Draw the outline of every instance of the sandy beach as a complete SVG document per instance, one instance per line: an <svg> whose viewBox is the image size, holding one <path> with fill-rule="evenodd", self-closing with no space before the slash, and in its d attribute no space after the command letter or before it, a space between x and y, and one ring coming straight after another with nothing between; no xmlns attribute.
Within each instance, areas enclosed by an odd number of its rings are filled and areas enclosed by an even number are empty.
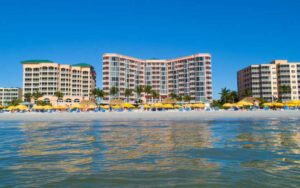
<svg viewBox="0 0 300 188"><path fill-rule="evenodd" d="M195 121L207 120L218 119L279 119L296 119L300 118L300 111L268 111L261 110L257 111L212 111L208 112L204 111L179 112L177 111L155 112L93 112L70 113L66 112L48 113L4 113L0 114L0 121L80 121L127 121L150 120L169 120L184 121L188 120Z"/></svg>

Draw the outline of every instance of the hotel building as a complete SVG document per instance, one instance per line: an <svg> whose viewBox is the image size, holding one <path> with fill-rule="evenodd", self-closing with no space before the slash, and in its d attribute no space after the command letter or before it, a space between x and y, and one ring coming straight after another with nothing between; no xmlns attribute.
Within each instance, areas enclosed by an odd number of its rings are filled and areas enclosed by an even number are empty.
<svg viewBox="0 0 300 188"><path fill-rule="evenodd" d="M160 101L170 96L171 93L184 96L189 95L192 99L192 101L211 101L212 97L211 61L211 54L199 54L173 59L164 60L154 59L150 59L144 60L132 57L125 56L119 54L107 53L103 55L103 88L104 92L109 93L111 88L114 86L118 88L119 92L118 93L117 98L125 99L125 88L134 89L138 86L142 85L144 86L149 85L160 95L158 99L154 99L150 97L144 96L141 97L142 100L147 102ZM131 102L136 100L138 96L137 96L136 92L130 99ZM108 101L110 96L106 96L103 101Z"/></svg>
<svg viewBox="0 0 300 188"><path fill-rule="evenodd" d="M0 88L0 105L4 106L8 105L11 101L19 99L21 100L22 98L22 89L20 88Z"/></svg>
<svg viewBox="0 0 300 188"><path fill-rule="evenodd" d="M240 98L242 98L249 95L256 98L262 98L268 101L273 101L278 99L283 101L294 100L300 99L300 63L290 62L286 60L275 60L268 64L252 65L245 68L237 72L238 88L238 93Z"/></svg>
<svg viewBox="0 0 300 188"><path fill-rule="evenodd" d="M52 61L46 60L29 60L21 62L23 65L23 94L30 93L32 94L37 91L42 93L44 95L38 100L44 100L45 102L49 102L53 104L60 103L64 103L68 104L81 102L83 100L89 100L93 99L92 92L95 88L96 82L96 74L94 69L91 65L87 64L65 65L57 63ZM64 95L63 99L58 101L58 99L53 95L58 91L62 92Z"/></svg>

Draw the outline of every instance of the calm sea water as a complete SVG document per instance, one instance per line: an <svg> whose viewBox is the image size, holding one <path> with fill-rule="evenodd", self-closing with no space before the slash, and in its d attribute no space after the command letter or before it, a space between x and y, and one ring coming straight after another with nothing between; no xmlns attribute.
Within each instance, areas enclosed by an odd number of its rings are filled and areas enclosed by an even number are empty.
<svg viewBox="0 0 300 188"><path fill-rule="evenodd" d="M219 120L196 122L149 121L129 122L27 122L0 122L0 187L300 187L300 120L230 120Z"/></svg>

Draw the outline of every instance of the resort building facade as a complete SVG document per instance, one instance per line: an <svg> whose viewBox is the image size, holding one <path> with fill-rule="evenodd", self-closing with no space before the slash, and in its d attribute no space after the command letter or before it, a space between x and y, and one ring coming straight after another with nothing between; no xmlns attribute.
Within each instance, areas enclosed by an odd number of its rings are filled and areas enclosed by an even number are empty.
<svg viewBox="0 0 300 188"><path fill-rule="evenodd" d="M159 94L159 97L153 99L153 97L146 95L138 96L137 93L130 97L130 101L132 102L140 98L145 102L155 102L160 101L170 96L171 93L183 96L187 95L191 97L193 101L197 102L202 101L202 102L211 101L212 97L211 57L211 54L199 54L173 59L164 60L154 59L150 59L144 60L119 54L109 53L103 55L103 91L109 94L112 87L117 87L119 92L115 98L126 99L125 92L126 88L134 90L138 86L144 86L148 85ZM104 101L110 100L112 96L105 96Z"/></svg>
<svg viewBox="0 0 300 188"><path fill-rule="evenodd" d="M86 64L66 65L47 60L30 60L21 62L23 65L23 94L30 93L32 94L38 91L44 95L39 100L52 103L52 104L63 103L67 104L78 103L84 100L92 100L93 98L92 92L95 88L96 84L96 74L92 65ZM61 99L59 99L54 95L57 91L61 92L65 96Z"/></svg>
<svg viewBox="0 0 300 188"><path fill-rule="evenodd" d="M8 105L11 101L19 99L21 100L22 98L22 89L20 88L0 88L0 105L4 106Z"/></svg>
<svg viewBox="0 0 300 188"><path fill-rule="evenodd" d="M280 101L296 100L300 99L300 63L294 62L289 62L286 60L275 60L268 64L252 65L245 68L237 72L238 88L238 93L240 98L251 96L257 98L261 98L268 101L282 100Z"/></svg>

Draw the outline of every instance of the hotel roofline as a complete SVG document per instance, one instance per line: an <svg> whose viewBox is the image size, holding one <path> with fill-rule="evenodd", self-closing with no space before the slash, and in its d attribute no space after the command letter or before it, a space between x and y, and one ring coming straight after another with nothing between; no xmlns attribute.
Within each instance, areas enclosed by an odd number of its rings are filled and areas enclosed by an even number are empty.
<svg viewBox="0 0 300 188"><path fill-rule="evenodd" d="M108 56L116 56L124 58L129 59L136 61L151 62L164 62L175 61L185 59L196 57L206 56L211 57L211 54L207 53L199 53L187 56L180 57L176 58L168 59L142 59L133 57L120 54L116 53L105 53L104 52L103 57Z"/></svg>
<svg viewBox="0 0 300 188"><path fill-rule="evenodd" d="M23 89L20 87L0 87L0 89Z"/></svg>
<svg viewBox="0 0 300 188"><path fill-rule="evenodd" d="M26 65L30 65L45 64L53 64L63 66L77 67L81 67L94 68L92 65L85 63L69 64L63 64L56 62L48 60L24 60L26 61L21 61L21 64Z"/></svg>
<svg viewBox="0 0 300 188"><path fill-rule="evenodd" d="M282 64L300 64L300 62L290 62L287 60L273 60L268 63L256 64L249 65L244 68L246 68L254 66L262 66L267 65Z"/></svg>

